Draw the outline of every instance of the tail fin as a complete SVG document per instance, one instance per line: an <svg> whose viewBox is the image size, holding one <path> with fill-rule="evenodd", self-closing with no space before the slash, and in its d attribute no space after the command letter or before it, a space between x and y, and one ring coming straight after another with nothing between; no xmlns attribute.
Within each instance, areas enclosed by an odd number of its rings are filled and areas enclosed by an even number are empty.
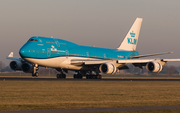
<svg viewBox="0 0 180 113"><path fill-rule="evenodd" d="M139 34L141 26L142 20L144 19L140 18L136 18L135 22L134 23L126 36L121 44L117 49L121 50L134 51L136 50L136 48L138 41Z"/></svg>

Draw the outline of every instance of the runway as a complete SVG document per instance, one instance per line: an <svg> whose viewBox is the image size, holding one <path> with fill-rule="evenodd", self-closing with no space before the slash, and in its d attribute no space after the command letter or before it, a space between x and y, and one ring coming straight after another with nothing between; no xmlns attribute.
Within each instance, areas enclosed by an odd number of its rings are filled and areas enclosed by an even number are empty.
<svg viewBox="0 0 180 113"><path fill-rule="evenodd" d="M146 78L148 79L140 79L136 78L138 79L124 78L119 78L117 79L116 77L116 79L112 77L113 78L109 78L95 79L78 79L68 78L64 79L50 78L43 78L33 77L35 78L31 77L33 78L27 77L0 77L0 81L3 80L12 80L27 81L180 81L180 79L155 79L157 78L150 79Z"/></svg>
<svg viewBox="0 0 180 113"><path fill-rule="evenodd" d="M0 111L0 113L37 113L41 112L46 113L84 113L99 112L108 112L123 111L140 111L155 110L175 110L180 109L180 106L176 105L178 106L147 106L131 107L125 107L109 108L90 108L74 109L62 109L46 110L30 110L14 111Z"/></svg>

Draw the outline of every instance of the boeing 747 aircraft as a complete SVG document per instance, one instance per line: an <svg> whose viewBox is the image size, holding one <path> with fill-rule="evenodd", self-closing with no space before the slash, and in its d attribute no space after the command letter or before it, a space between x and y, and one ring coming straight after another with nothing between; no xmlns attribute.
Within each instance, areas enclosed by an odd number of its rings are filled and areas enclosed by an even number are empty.
<svg viewBox="0 0 180 113"><path fill-rule="evenodd" d="M127 64L131 63L135 66L141 68L145 66L148 71L156 73L160 72L163 68L163 65L167 64L168 61L180 61L180 59L143 59L140 57L145 57L165 54L169 54L171 52L153 54L141 55L136 50L136 46L137 46L140 29L141 28L142 18L137 18L127 34L123 41L118 48L114 49L107 48L95 47L80 45L61 39L44 37L36 36L32 37L23 45L19 51L21 58L13 57L13 53L12 51L6 59L15 59L10 64L11 69L15 71L18 70L22 71L26 73L32 73L32 76L38 76L38 66L46 67L50 67L56 69L59 73L56 78L66 78L66 74L68 70L72 70L76 72L76 74L74 74L74 78L82 79L83 76L86 76L87 79L93 79L91 78L100 79L103 75L100 73L109 74L113 74L117 72L122 69L128 69Z"/></svg>

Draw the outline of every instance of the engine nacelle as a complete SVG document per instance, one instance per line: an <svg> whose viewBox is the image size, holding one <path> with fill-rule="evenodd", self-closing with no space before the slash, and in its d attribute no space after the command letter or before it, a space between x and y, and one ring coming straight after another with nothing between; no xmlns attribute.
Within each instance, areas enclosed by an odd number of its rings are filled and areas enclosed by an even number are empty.
<svg viewBox="0 0 180 113"><path fill-rule="evenodd" d="M114 64L108 63L103 63L105 64L101 64L99 68L100 72L104 73L105 74L114 74L116 71L116 66L112 65Z"/></svg>
<svg viewBox="0 0 180 113"><path fill-rule="evenodd" d="M149 71L155 73L159 73L162 69L163 68L161 64L157 62L149 62L148 64L147 62L146 69Z"/></svg>
<svg viewBox="0 0 180 113"><path fill-rule="evenodd" d="M32 65L28 63L24 63L22 66L22 68L23 72L28 73L32 73L34 71L34 67L30 66Z"/></svg>
<svg viewBox="0 0 180 113"><path fill-rule="evenodd" d="M22 62L18 60L16 60L11 62L10 63L10 68L15 71L17 70L21 71L22 70L21 66L22 68Z"/></svg>

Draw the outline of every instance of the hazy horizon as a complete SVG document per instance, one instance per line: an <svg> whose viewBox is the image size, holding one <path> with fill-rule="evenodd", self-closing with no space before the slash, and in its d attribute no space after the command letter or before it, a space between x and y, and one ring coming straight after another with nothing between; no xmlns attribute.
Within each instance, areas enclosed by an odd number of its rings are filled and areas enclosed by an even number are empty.
<svg viewBox="0 0 180 113"><path fill-rule="evenodd" d="M44 36L64 39L70 41L77 43L77 44L102 47L111 48L117 48L121 43L121 42L137 17L143 18L143 20L138 43L137 47L137 51L141 54L145 54L174 51L174 53L168 55L158 56L155 58L180 58L179 44L180 23L180 14L179 16L180 6L179 8L180 0L152 0L150 1L140 0L85 0L28 0L0 0L0 6L1 22L0 27L1 35L0 48L1 53L0 56L0 61L8 65L11 60L7 60L6 57L11 51L14 52L14 56L19 56L18 51L29 38L33 36ZM169 63L169 65L180 66L180 62Z"/></svg>

